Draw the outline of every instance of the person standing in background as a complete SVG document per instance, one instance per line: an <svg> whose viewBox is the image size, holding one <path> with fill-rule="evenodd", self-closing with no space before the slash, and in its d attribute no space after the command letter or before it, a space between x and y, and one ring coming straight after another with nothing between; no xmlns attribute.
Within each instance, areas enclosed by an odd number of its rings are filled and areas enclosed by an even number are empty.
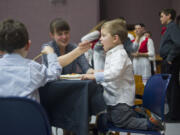
<svg viewBox="0 0 180 135"><path fill-rule="evenodd" d="M150 61L155 57L155 53L154 44L152 39L145 36L144 33L145 32L144 29L145 29L143 24L141 23L139 23L135 25L135 28L136 38L134 42L134 43L138 44L138 49L136 53L134 53L130 54L134 57L133 60L133 66L134 74L139 75L141 75L143 80L144 86L151 75L151 66Z"/></svg>
<svg viewBox="0 0 180 135"><path fill-rule="evenodd" d="M162 36L161 39L160 44L160 48L159 53L160 51L160 56L163 58L162 65L161 69L162 73L167 73L172 75L171 78L167 91L167 100L169 108L169 112L168 113L165 117L166 122L180 121L180 109L179 105L180 101L180 93L179 80L180 60L180 37L179 39L180 33L180 28L176 25L174 21L176 17L176 11L173 9L163 9L159 12L160 18L160 20L161 24L166 26L166 30Z"/></svg>
<svg viewBox="0 0 180 135"><path fill-rule="evenodd" d="M155 57L156 57L154 52L154 56L149 58L150 59L151 69L151 73L153 76L156 72L156 64ZM144 36L148 37L146 38L151 38L152 40L152 35L151 31L145 31Z"/></svg>

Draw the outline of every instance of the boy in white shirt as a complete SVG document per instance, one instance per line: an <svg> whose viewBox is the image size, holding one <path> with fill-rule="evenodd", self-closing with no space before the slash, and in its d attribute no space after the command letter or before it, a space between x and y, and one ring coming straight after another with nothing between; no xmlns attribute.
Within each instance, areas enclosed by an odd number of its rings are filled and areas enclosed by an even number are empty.
<svg viewBox="0 0 180 135"><path fill-rule="evenodd" d="M133 67L130 59L123 46L124 41L127 39L127 31L124 25L117 20L113 20L105 23L101 28L101 37L100 39L106 53L105 68L103 72L98 72L94 71L94 74L87 74L82 77L82 79L90 79L95 80L103 85L104 89L104 93L103 94L107 107L107 115L105 115L107 119L107 121L112 123L118 127L129 129L153 130L158 130L162 129L161 125L155 121L155 123L150 122L150 120L146 118L138 118L135 112L132 108L133 104L134 104L135 92L135 85L133 71Z"/></svg>

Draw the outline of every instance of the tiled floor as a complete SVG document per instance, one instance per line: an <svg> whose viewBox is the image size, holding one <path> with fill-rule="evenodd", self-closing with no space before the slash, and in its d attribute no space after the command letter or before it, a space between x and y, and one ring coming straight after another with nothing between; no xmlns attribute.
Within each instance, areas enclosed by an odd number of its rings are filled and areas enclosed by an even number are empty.
<svg viewBox="0 0 180 135"><path fill-rule="evenodd" d="M180 135L180 123L166 123L166 130L165 135ZM54 130L53 128L53 132L54 134L52 135L63 135L63 133L61 129L58 129L58 134L55 133L55 128ZM126 135L126 133L122 133L119 135ZM139 134L130 134L133 135L141 135Z"/></svg>

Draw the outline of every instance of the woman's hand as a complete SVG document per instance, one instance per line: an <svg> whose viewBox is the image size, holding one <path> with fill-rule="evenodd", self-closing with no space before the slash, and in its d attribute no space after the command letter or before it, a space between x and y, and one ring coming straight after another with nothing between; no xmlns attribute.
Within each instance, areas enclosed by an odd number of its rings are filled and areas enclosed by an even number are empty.
<svg viewBox="0 0 180 135"><path fill-rule="evenodd" d="M83 53L87 51L91 48L91 43L87 41L84 41L80 43L79 44L77 48Z"/></svg>

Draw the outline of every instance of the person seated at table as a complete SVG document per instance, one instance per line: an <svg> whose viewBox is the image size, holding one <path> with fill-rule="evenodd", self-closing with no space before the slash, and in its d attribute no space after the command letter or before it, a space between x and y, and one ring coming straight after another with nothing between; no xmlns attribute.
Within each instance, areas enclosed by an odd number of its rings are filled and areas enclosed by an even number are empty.
<svg viewBox="0 0 180 135"><path fill-rule="evenodd" d="M69 43L70 39L70 27L68 23L64 20L61 18L56 18L52 20L50 24L50 36L52 39L52 41L45 43L42 46L42 48L47 45L51 46L54 50L54 51L57 55L58 56L62 56L67 53L70 52L76 48L78 46L75 44ZM77 67L79 66L79 68L81 71L81 73L86 73L90 68L88 63L84 55L82 55L79 57L70 64L66 66L64 66L62 70L62 74L80 73L78 72L80 72ZM47 55L45 53L42 57L42 63L46 65L48 67Z"/></svg>
<svg viewBox="0 0 180 135"><path fill-rule="evenodd" d="M103 45L104 50L106 53L105 67L103 72L96 72L93 74L86 74L82 76L82 80L88 79L95 80L100 83L104 86L104 91L103 95L107 106L107 111L106 115L104 115L108 122L110 122L116 126L119 127L130 129L153 130L159 130L163 128L160 122L154 119L145 118L139 118L136 114L132 107L134 103L135 93L135 84L134 79L133 68L132 63L126 51L123 46L124 41L127 39L127 29L117 19L115 20L109 21L103 24L101 28L101 36L100 40Z"/></svg>
<svg viewBox="0 0 180 135"><path fill-rule="evenodd" d="M65 65L71 62L71 61L79 56L90 48L90 46L88 42L81 43L80 47L77 47L77 49L63 57L57 57L52 48L48 46L45 46L42 51L42 53L47 54L48 69L43 63L42 65L32 60L25 58L27 56L31 43L29 39L28 32L25 25L22 22L11 19L6 19L0 23L0 52L4 55L0 60L0 75L1 73L0 80L1 84L0 91L0 96L4 97L11 96L26 97L35 100L39 102L39 94L37 89L45 84L50 81L58 79L61 74L62 68L61 64Z"/></svg>

